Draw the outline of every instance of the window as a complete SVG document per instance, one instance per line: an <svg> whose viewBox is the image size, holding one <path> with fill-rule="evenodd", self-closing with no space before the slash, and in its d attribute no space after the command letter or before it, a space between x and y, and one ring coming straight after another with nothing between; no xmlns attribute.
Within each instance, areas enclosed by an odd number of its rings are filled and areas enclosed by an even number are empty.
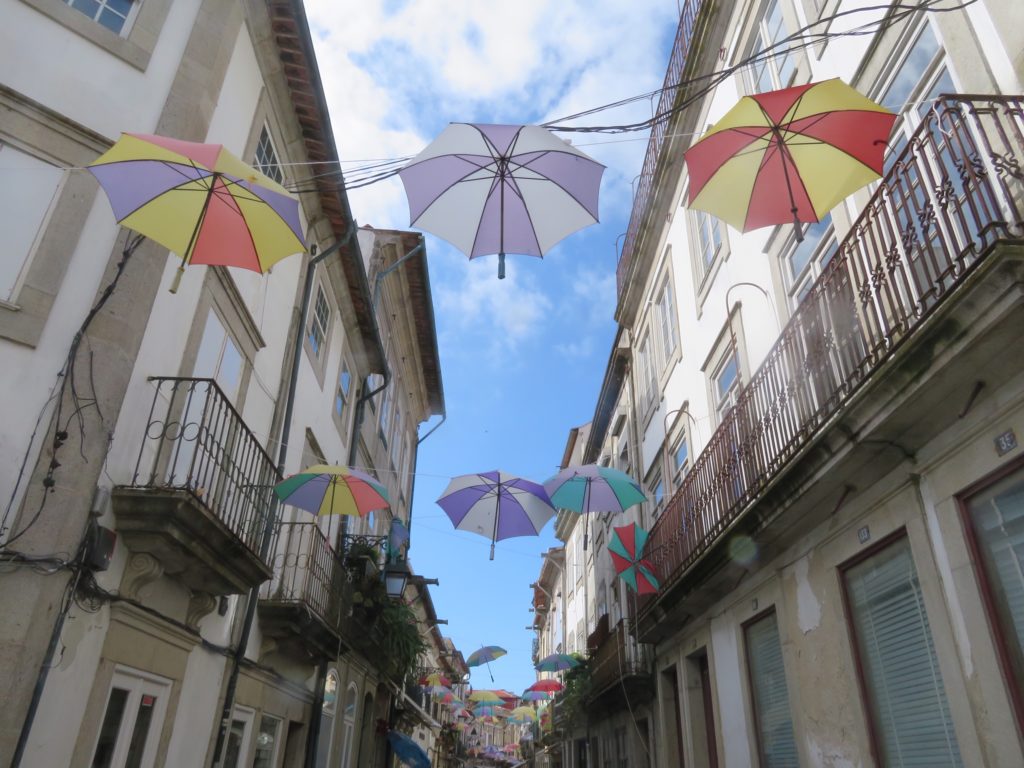
<svg viewBox="0 0 1024 768"><path fill-rule="evenodd" d="M766 768L789 767L799 767L793 730L791 713L776 614L773 609L769 614L750 623L745 626L746 653L759 752L762 766Z"/></svg>
<svg viewBox="0 0 1024 768"><path fill-rule="evenodd" d="M118 666L113 675L100 731L91 764L92 768L151 768L154 764L168 698L171 681Z"/></svg>
<svg viewBox="0 0 1024 768"><path fill-rule="evenodd" d="M255 755L252 768L276 768L278 755L282 720L276 717L264 713L260 720L260 724L256 739Z"/></svg>
<svg viewBox="0 0 1024 768"><path fill-rule="evenodd" d="M893 544L844 569L845 598L855 641L855 650L862 678L872 735L881 763L888 766L958 766L962 763L921 592L907 538L902 537Z"/></svg>
<svg viewBox="0 0 1024 768"><path fill-rule="evenodd" d="M713 374L716 409L720 422L735 404L740 385L740 376L738 358L734 347L730 347L725 357Z"/></svg>
<svg viewBox="0 0 1024 768"><path fill-rule="evenodd" d="M791 43L783 42L789 35L783 17L779 0L771 0L767 7L755 33L755 40L751 53L752 60L752 83L755 93L761 93L787 87L791 84L795 73L795 57L793 52L789 50Z"/></svg>
<svg viewBox="0 0 1024 768"><path fill-rule="evenodd" d="M255 154L255 165L262 173L280 184L284 183L284 177L268 128L264 125L261 131Z"/></svg>
<svg viewBox="0 0 1024 768"><path fill-rule="evenodd" d="M200 342L192 375L197 378L211 378L215 380L225 395L233 404L237 404L244 363L244 359L234 338L229 334L217 313L210 309Z"/></svg>
<svg viewBox="0 0 1024 768"><path fill-rule="evenodd" d="M133 17L135 8L139 4L130 0L64 0L67 4L118 35L123 35L127 30L129 19Z"/></svg>
<svg viewBox="0 0 1024 768"><path fill-rule="evenodd" d="M225 768L245 768L255 713L252 709L236 706L232 714L231 726L228 731L227 738L224 749L224 756L221 766Z"/></svg>
<svg viewBox="0 0 1024 768"><path fill-rule="evenodd" d="M330 307L322 286L318 284L315 301L308 321L307 332L307 340L316 360L322 360L324 356L324 350L330 325Z"/></svg>
<svg viewBox="0 0 1024 768"><path fill-rule="evenodd" d="M645 415L654 402L657 390L653 362L651 358L650 337L649 333L645 333L640 342L637 349L637 368L640 379L637 383L639 394L639 413Z"/></svg>
<svg viewBox="0 0 1024 768"><path fill-rule="evenodd" d="M667 366L676 350L677 342L677 335L676 326L677 322L671 281L667 276L662 285L657 302L657 325L660 339L661 371Z"/></svg>
<svg viewBox="0 0 1024 768"><path fill-rule="evenodd" d="M695 239L699 258L699 277L702 278L708 274L722 248L723 242L721 234L721 223L719 219L703 211L693 210L691 212L696 235Z"/></svg>
<svg viewBox="0 0 1024 768"><path fill-rule="evenodd" d="M684 433L678 440L675 447L672 452L673 470L676 476L678 482L686 475L689 470L689 452L688 441Z"/></svg>
<svg viewBox="0 0 1024 768"><path fill-rule="evenodd" d="M337 673L332 669L328 673L325 683L323 700L321 712L321 723L314 768L327 768L330 761L331 744L333 734L334 716L337 703L337 698L339 679Z"/></svg>
<svg viewBox="0 0 1024 768"><path fill-rule="evenodd" d="M649 476L645 484L649 494L651 521L656 520L660 515L662 511L664 499L664 482L661 473L658 469L654 469Z"/></svg>
<svg viewBox="0 0 1024 768"><path fill-rule="evenodd" d="M385 449L388 444L388 433L390 413L389 413L391 404L389 395L390 395L389 389L385 389L381 395L381 403L379 415L379 434Z"/></svg>
<svg viewBox="0 0 1024 768"><path fill-rule="evenodd" d="M831 214L827 214L820 222L808 225L802 234L804 238L799 243L794 237L788 247L785 259L787 284L793 309L799 305L807 295L814 282L834 256L838 249L838 243L833 230Z"/></svg>
<svg viewBox="0 0 1024 768"><path fill-rule="evenodd" d="M965 505L965 512L974 544L979 554L974 560L979 564L981 581L988 598L985 603L990 609L990 619L994 625L1011 691L1017 700L1018 719L1024 718L1024 707L1020 706L1024 690L1024 471L1018 471L968 499Z"/></svg>
<svg viewBox="0 0 1024 768"><path fill-rule="evenodd" d="M341 365L338 377L335 401L335 412L339 419L343 419L345 414L345 407L349 397L351 382L351 377L347 362L343 359Z"/></svg>
<svg viewBox="0 0 1024 768"><path fill-rule="evenodd" d="M20 151L6 144L0 143L0 168L3 168L4 182L0 187L0 229L4 234L4 255L0 262L0 301L15 301L22 274L36 247L42 229L55 200L64 175L62 170L33 156Z"/></svg>
<svg viewBox="0 0 1024 768"><path fill-rule="evenodd" d="M351 761L354 751L355 725L357 713L358 697L357 687L351 683L347 689L343 715L343 731L342 752L340 768L351 768Z"/></svg>

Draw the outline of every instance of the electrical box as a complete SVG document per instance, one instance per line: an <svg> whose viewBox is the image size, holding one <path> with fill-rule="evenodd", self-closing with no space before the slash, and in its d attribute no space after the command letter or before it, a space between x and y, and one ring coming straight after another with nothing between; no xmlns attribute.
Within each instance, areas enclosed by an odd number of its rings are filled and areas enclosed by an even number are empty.
<svg viewBox="0 0 1024 768"><path fill-rule="evenodd" d="M109 568L116 544L116 534L113 530L94 523L89 530L84 555L84 565L92 571L105 571Z"/></svg>

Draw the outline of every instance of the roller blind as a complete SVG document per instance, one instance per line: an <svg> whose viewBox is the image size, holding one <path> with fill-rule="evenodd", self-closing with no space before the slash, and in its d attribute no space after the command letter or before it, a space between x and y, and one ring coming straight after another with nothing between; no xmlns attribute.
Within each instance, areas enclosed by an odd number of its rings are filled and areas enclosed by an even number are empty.
<svg viewBox="0 0 1024 768"><path fill-rule="evenodd" d="M925 768L962 765L961 759L917 576L912 560L908 541L904 538L846 572L846 586L868 698L868 708L874 724L880 761L886 766L918 766Z"/></svg>
<svg viewBox="0 0 1024 768"><path fill-rule="evenodd" d="M763 768L796 768L799 764L793 731L791 713L776 614L773 612L746 627L746 650L752 688L753 707L756 713L759 751Z"/></svg>

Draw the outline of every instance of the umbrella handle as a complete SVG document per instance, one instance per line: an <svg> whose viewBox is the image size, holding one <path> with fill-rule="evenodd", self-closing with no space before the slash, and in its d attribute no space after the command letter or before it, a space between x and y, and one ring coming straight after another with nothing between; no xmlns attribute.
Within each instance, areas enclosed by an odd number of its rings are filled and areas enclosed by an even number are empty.
<svg viewBox="0 0 1024 768"><path fill-rule="evenodd" d="M498 267L498 279L505 279L505 253L498 253L499 258Z"/></svg>
<svg viewBox="0 0 1024 768"><path fill-rule="evenodd" d="M171 294L176 294L180 286L180 283L185 271L184 262L177 269L169 291Z"/></svg>

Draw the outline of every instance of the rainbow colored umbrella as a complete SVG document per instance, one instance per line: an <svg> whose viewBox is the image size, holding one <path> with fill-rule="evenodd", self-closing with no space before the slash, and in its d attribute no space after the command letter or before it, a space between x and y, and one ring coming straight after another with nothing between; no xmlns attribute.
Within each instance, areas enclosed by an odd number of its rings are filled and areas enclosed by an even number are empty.
<svg viewBox="0 0 1024 768"><path fill-rule="evenodd" d="M495 693L489 690L475 690L468 697L468 701L483 703L502 703L502 699Z"/></svg>
<svg viewBox="0 0 1024 768"><path fill-rule="evenodd" d="M571 655L567 654L555 653L547 656L540 660L535 666L536 670L542 672L553 672L571 669L579 665L580 661Z"/></svg>
<svg viewBox="0 0 1024 768"><path fill-rule="evenodd" d="M494 681L493 674L490 670L489 663L502 656L506 655L507 651L499 646L484 646L470 654L466 661L468 667L480 666L482 664L486 664L492 682Z"/></svg>
<svg viewBox="0 0 1024 768"><path fill-rule="evenodd" d="M124 133L114 145L88 167L106 193L117 221L171 250L183 259L171 289L175 293L186 264L233 266L264 273L279 260L305 250L297 200L283 186L227 151L222 145L191 142L156 135Z"/></svg>
<svg viewBox="0 0 1024 768"><path fill-rule="evenodd" d="M743 97L696 143L684 154L690 181L688 206L713 214L735 228L745 232L755 228L786 223L817 222L847 196L881 176L886 145L896 116L836 78Z"/></svg>
<svg viewBox="0 0 1024 768"><path fill-rule="evenodd" d="M661 588L649 562L642 559L643 550L648 538L647 531L632 523L626 526L615 527L608 546L612 561L618 575L639 594L654 594Z"/></svg>
<svg viewBox="0 0 1024 768"><path fill-rule="evenodd" d="M532 722L537 716L535 710L529 706L520 706L513 709L511 713L511 718L525 718Z"/></svg>
<svg viewBox="0 0 1024 768"><path fill-rule="evenodd" d="M530 690L526 690L520 697L521 700L526 701L545 701L551 698L552 694L544 691Z"/></svg>
<svg viewBox="0 0 1024 768"><path fill-rule="evenodd" d="M431 686L435 685L446 686L446 687L451 685L449 678L439 673L435 672L422 677L419 680L420 685Z"/></svg>
<svg viewBox="0 0 1024 768"><path fill-rule="evenodd" d="M282 502L319 515L337 514L363 516L372 511L383 509L389 506L387 491L381 484L369 475L347 467L322 465L315 465L282 481L275 486L274 492Z"/></svg>

